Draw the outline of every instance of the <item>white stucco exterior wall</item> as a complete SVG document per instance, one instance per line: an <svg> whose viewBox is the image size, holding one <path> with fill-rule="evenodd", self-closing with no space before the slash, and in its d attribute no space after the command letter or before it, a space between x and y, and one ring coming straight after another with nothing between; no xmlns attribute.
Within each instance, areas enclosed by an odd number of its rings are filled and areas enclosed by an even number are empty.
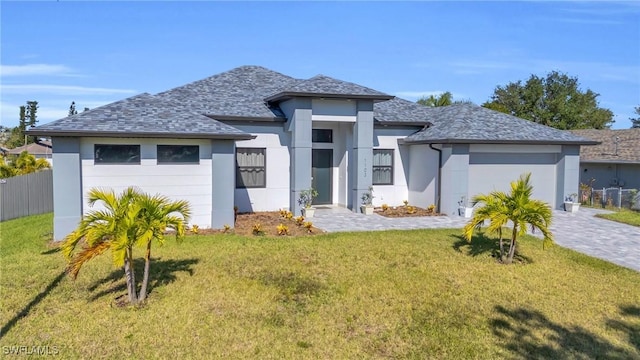
<svg viewBox="0 0 640 360"><path fill-rule="evenodd" d="M212 189L211 140L146 139L136 138L82 138L80 144L80 155L82 166L82 178L83 212L91 210L88 204L87 193L93 188L112 188L117 194L130 186L134 186L149 194L159 194L164 195L174 200L185 200L190 203L192 214L190 223L206 228L211 226ZM141 164L94 164L94 144L123 144L140 145L141 157ZM199 164L157 164L157 145L199 145L200 159Z"/></svg>
<svg viewBox="0 0 640 360"><path fill-rule="evenodd" d="M437 198L439 155L437 151L433 150L427 145L412 145L408 147L410 152L409 159L409 166L408 197L409 203L419 207L425 208L433 204L438 206L438 200Z"/></svg>

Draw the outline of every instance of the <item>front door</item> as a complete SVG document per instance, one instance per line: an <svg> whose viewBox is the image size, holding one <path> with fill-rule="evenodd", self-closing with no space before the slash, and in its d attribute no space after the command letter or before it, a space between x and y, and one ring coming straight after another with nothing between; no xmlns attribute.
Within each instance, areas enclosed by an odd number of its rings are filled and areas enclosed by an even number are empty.
<svg viewBox="0 0 640 360"><path fill-rule="evenodd" d="M314 199L313 203L314 205L321 204L332 204L332 149L312 149L312 187L318 192L318 196Z"/></svg>

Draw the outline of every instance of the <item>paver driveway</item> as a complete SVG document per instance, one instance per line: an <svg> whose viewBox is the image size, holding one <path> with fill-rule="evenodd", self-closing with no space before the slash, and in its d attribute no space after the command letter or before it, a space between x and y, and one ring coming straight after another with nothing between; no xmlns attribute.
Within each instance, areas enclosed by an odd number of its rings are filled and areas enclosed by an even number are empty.
<svg viewBox="0 0 640 360"><path fill-rule="evenodd" d="M582 208L576 213L570 213L558 210L554 210L551 229L556 243L562 246L636 270L640 272L640 228L594 217L595 214L609 212L605 210L586 208ZM313 220L314 225L327 232L350 231L361 231L403 229L450 228L461 228L469 220L457 216L388 218L376 214L368 216L351 212L347 209L335 207L322 207L317 210Z"/></svg>

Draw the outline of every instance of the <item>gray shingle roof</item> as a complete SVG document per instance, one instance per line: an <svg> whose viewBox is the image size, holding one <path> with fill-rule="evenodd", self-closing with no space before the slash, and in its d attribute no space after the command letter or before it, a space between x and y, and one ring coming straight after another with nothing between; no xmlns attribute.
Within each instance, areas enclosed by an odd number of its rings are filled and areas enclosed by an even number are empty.
<svg viewBox="0 0 640 360"><path fill-rule="evenodd" d="M374 119L380 123L387 123L426 125L432 124L428 120L437 112L437 108L428 107L399 98L395 98L391 100L380 102L374 104Z"/></svg>
<svg viewBox="0 0 640 360"><path fill-rule="evenodd" d="M311 96L315 97L319 96L328 97L349 98L354 99L363 98L377 100L385 100L392 99L393 96L353 83L336 79L323 75L317 75L307 80L303 80L292 86L285 87L281 91L266 97L265 100L269 102L290 98L296 96Z"/></svg>
<svg viewBox="0 0 640 360"><path fill-rule="evenodd" d="M228 71L169 90L155 95L159 98L168 100L183 104L194 112L220 118L228 117L251 118L264 118L285 117L279 109L268 106L265 102L265 97L297 84L299 80L259 66L241 66Z"/></svg>
<svg viewBox="0 0 640 360"><path fill-rule="evenodd" d="M473 104L457 104L448 106L433 108L428 120L434 124L409 136L404 141L408 143L517 143L546 144L575 144L584 145L597 143L566 131L559 130Z"/></svg>
<svg viewBox="0 0 640 360"><path fill-rule="evenodd" d="M144 93L46 124L39 126L28 131L30 135L67 136L85 136L136 137L209 138L240 139L251 139L253 136L233 127L194 112L181 105Z"/></svg>
<svg viewBox="0 0 640 360"><path fill-rule="evenodd" d="M600 142L601 144L594 146L581 146L581 161L586 162L630 163L636 163L640 164L640 129L625 129L613 130L609 129L603 130L588 129L586 130L570 130L574 134Z"/></svg>

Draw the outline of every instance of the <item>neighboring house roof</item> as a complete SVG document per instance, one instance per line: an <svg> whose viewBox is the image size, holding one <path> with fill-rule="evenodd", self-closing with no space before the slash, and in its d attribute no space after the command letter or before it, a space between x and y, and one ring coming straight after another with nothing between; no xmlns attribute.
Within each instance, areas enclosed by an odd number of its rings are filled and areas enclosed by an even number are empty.
<svg viewBox="0 0 640 360"><path fill-rule="evenodd" d="M640 129L625 129L615 130L607 129L603 130L589 129L583 130L570 130L574 134L600 142L598 146L589 146L581 147L581 162L589 162L593 163L597 162L610 163L636 163L640 164Z"/></svg>
<svg viewBox="0 0 640 360"><path fill-rule="evenodd" d="M264 100L268 102L275 102L294 97L316 97L339 98L382 100L388 100L395 97L363 86L322 75L317 75L307 80L303 80L292 86L284 88L279 92L270 96L267 96Z"/></svg>
<svg viewBox="0 0 640 360"><path fill-rule="evenodd" d="M14 155L18 155L25 151L35 156L38 155L42 156L47 155L51 155L52 151L51 146L51 141L46 141L40 140L40 141L21 146L11 149L7 149L7 154Z"/></svg>
<svg viewBox="0 0 640 360"><path fill-rule="evenodd" d="M559 130L473 104L465 103L433 108L428 119L433 125L425 128L405 138L405 143L498 143L561 144L577 144L582 145L597 144L597 142L578 136L566 131Z"/></svg>
<svg viewBox="0 0 640 360"><path fill-rule="evenodd" d="M87 111L31 129L27 132L33 135L66 136L140 137L169 137L192 138L245 139L251 139L255 137L240 130L192 111L179 104L173 103L145 93Z"/></svg>

